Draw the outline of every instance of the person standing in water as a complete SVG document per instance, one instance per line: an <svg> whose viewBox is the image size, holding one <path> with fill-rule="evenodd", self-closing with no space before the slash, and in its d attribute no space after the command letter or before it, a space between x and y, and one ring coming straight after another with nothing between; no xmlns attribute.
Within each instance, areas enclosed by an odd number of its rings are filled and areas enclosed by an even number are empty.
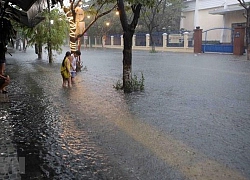
<svg viewBox="0 0 250 180"><path fill-rule="evenodd" d="M80 57L81 53L79 50L77 50L70 56L72 56L71 65L71 80L73 84L74 82L74 78L75 78L78 67L77 67L78 65L77 64L80 58L79 55Z"/></svg>
<svg viewBox="0 0 250 180"><path fill-rule="evenodd" d="M4 75L5 71L5 66L6 60L5 55L7 51L7 49L3 42L0 42L0 73L1 77L3 77L2 79L7 76ZM5 88L4 86L1 90L3 94L4 94L8 93ZM9 83L9 79L8 77L8 81Z"/></svg>
<svg viewBox="0 0 250 180"><path fill-rule="evenodd" d="M61 68L60 68L63 81L63 82L62 86L65 87L72 87L71 82L71 76L70 69L71 65L70 60L72 57L70 52L68 51L67 51L61 65Z"/></svg>

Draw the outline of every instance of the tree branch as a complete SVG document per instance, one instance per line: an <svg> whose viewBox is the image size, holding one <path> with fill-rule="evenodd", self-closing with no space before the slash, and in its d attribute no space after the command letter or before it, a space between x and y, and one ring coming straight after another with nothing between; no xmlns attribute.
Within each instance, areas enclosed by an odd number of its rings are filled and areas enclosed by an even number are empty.
<svg viewBox="0 0 250 180"><path fill-rule="evenodd" d="M130 25L130 27L133 29L131 30L135 30L135 29L138 23L138 20L140 16L140 12L142 5L143 4L139 3L135 5L132 5L132 10L134 14L133 20L132 21Z"/></svg>
<svg viewBox="0 0 250 180"><path fill-rule="evenodd" d="M248 8L246 5L245 1L243 0L238 0L238 1L241 5L243 7L247 10Z"/></svg>
<svg viewBox="0 0 250 180"><path fill-rule="evenodd" d="M123 31L127 31L128 29L128 25L127 16L125 11L124 4L123 0L117 0L117 4L119 13L120 20L123 30Z"/></svg>
<svg viewBox="0 0 250 180"><path fill-rule="evenodd" d="M76 36L75 40L76 40L81 37L86 33L84 32L87 32L90 27L100 18L103 16L105 16L105 15L110 13L112 11L118 6L116 5L114 6L110 9L109 10L102 13L98 15L98 11L96 14L93 21L91 21L91 22L85 29L82 34L81 34L77 36Z"/></svg>

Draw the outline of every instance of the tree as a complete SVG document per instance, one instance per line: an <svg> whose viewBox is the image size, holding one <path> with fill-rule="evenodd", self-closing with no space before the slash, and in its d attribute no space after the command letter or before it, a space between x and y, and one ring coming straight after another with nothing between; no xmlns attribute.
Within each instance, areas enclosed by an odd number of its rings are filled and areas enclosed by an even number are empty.
<svg viewBox="0 0 250 180"><path fill-rule="evenodd" d="M89 23L87 27L85 27L85 22L83 21L85 14L84 16L84 11L82 11L81 2L83 1L79 0L72 0L69 7L67 7L63 6L63 9L67 17L70 24L70 45L71 51L75 51L77 46L76 43L80 37L82 37L97 20L103 16L105 16L116 8L116 4L111 7L110 8L110 4L111 0L93 0L87 3L89 4L87 12L88 11L89 14L92 14L93 18L91 22ZM79 30L78 31L77 24L78 23L83 23L83 29Z"/></svg>
<svg viewBox="0 0 250 180"><path fill-rule="evenodd" d="M43 43L47 45L45 48L48 51L49 61L51 63L53 59L52 54L52 50L54 50L60 52L62 51L61 46L64 42L67 36L69 26L66 18L64 14L62 13L57 9L54 9L49 12L50 11L45 11L44 14L45 19L42 23L38 24L41 25L44 29L44 35L43 37L44 41ZM47 31L47 28L45 28L49 26L49 31Z"/></svg>
<svg viewBox="0 0 250 180"><path fill-rule="evenodd" d="M119 12L115 10L114 12L110 12L110 13L102 17L100 21L96 21L95 24L92 25L88 31L88 34L90 34L90 30L91 31L93 35L102 35L108 32L108 34L121 34L122 30L120 23L119 14ZM86 20L86 24L90 24L88 23L87 22L91 20L92 14L91 16L90 14L89 19ZM107 26L107 23L109 23L109 26Z"/></svg>
<svg viewBox="0 0 250 180"><path fill-rule="evenodd" d="M249 1L247 4L244 0L238 0L238 1L241 5L242 6L243 6L246 11L245 18L246 16L246 37L247 53L247 60L250 60L250 5Z"/></svg>
<svg viewBox="0 0 250 180"><path fill-rule="evenodd" d="M162 31L163 28L166 29L166 27L171 27L172 29L179 30L179 24L181 16L182 0L157 0L152 8L144 7L142 9L142 21L138 22L143 26L146 26L148 30L150 37L151 46L152 48L152 52L156 51L155 50L155 43L152 34L154 30Z"/></svg>
<svg viewBox="0 0 250 180"><path fill-rule="evenodd" d="M123 31L124 48L123 51L123 84L124 92L126 93L131 92L132 74L132 39L135 32L136 27L138 23L139 17L140 19L140 14L142 6L146 6L151 7L155 4L153 0L132 0L128 1L128 5L129 4L133 14L133 16L130 22L127 16L125 8L124 1L122 0L117 0L118 9L121 23Z"/></svg>
<svg viewBox="0 0 250 180"><path fill-rule="evenodd" d="M131 5L131 8L134 16L133 17L132 21L129 23L125 9L124 2L123 0L117 0L119 13L120 15L120 19L123 31L124 48L123 51L123 85L124 91L125 93L130 92L131 92L130 83L131 85L132 75L132 38L134 34L136 26L137 26L139 17L140 17L140 13L142 5L141 3L136 3Z"/></svg>
<svg viewBox="0 0 250 180"><path fill-rule="evenodd" d="M54 9L49 12L46 9L42 14L44 20L36 26L32 28L25 27L24 30L27 34L27 36L29 39L29 45L34 45L38 48L37 50L38 58L41 59L42 57L42 45L46 45L45 49L48 51L49 61L50 64L53 60L52 51L53 50L60 52L63 51L61 47L64 43L65 38L66 39L68 31L69 25L68 27L68 22L63 12L62 14L58 9ZM48 27L49 25L49 29L48 31Z"/></svg>
<svg viewBox="0 0 250 180"><path fill-rule="evenodd" d="M123 56L123 88L125 93L130 92L131 92L132 76L132 38L135 32L136 27L139 19L142 6L145 6L152 7L155 1L153 0L125 0L127 1L121 0L94 0L90 2L93 4L90 6L95 14L93 21L89 24L83 32L75 37L75 39L70 41L77 41L78 38L83 36L86 31L94 24L96 20L105 15L109 13L116 8L119 12L119 15L121 24L123 31L123 39L124 43ZM64 9L65 13L72 14L74 23L75 15L76 15L75 10L76 6L79 4L79 0L76 4L77 5L73 6L75 2L74 0L71 3L71 12L68 11L70 10ZM102 8L109 4L113 4L112 8L103 12L101 12ZM132 18L128 19L127 15L127 11L129 7L132 12ZM126 5L124 4L126 1Z"/></svg>

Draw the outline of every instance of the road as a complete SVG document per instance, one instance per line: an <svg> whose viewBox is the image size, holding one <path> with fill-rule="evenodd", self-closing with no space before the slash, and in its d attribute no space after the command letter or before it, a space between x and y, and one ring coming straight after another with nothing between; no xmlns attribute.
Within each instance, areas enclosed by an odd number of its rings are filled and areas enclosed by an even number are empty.
<svg viewBox="0 0 250 180"><path fill-rule="evenodd" d="M62 88L60 72L60 64L64 54L56 55L54 64L48 64L46 60L37 60L31 48L25 53L19 51L8 57L7 70L13 80L9 88L10 110L9 120L14 133L12 142L16 145L18 157L25 157L25 174L21 174L22 179L106 179L179 180L194 179L231 180L250 179L250 158L249 154L250 146L250 61L246 61L244 56L237 56L222 54L201 54L165 52L152 53L138 50L133 51L133 73L140 78L142 72L145 78L145 91L125 94L121 91L116 91L113 87L122 77L122 52L118 49L82 49L82 58L84 69L76 76L76 82L71 89Z"/></svg>

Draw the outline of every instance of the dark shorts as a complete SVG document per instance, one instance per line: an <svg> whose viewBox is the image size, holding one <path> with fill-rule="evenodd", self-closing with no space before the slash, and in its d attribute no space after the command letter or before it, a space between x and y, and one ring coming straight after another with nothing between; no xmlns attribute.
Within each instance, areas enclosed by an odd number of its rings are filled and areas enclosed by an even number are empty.
<svg viewBox="0 0 250 180"><path fill-rule="evenodd" d="M0 59L0 64L6 63L6 60L4 59Z"/></svg>
<svg viewBox="0 0 250 180"><path fill-rule="evenodd" d="M76 72L71 72L71 76L73 79L76 75Z"/></svg>

